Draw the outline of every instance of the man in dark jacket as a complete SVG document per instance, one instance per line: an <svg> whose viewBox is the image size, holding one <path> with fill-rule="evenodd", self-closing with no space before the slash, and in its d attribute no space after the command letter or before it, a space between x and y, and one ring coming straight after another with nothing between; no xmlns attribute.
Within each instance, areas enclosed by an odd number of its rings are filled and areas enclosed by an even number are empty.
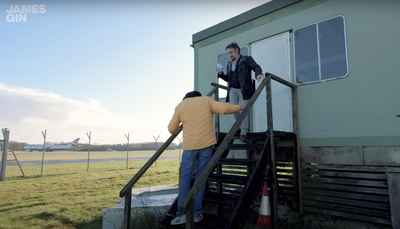
<svg viewBox="0 0 400 229"><path fill-rule="evenodd" d="M262 69L254 60L251 56L245 56L240 54L240 48L236 42L226 45L226 50L232 61L228 63L227 68L227 74L224 74L224 72L217 69L218 77L224 80L228 83L228 89L226 101L231 104L238 105L243 101L251 98L255 91L254 85L251 76L251 70L255 71L256 79L259 81L264 79L265 77L262 73ZM248 114L241 124L240 129L241 129L240 138L241 142L246 142L246 135L248 131ZM235 119L238 119L240 114L236 112L234 115Z"/></svg>

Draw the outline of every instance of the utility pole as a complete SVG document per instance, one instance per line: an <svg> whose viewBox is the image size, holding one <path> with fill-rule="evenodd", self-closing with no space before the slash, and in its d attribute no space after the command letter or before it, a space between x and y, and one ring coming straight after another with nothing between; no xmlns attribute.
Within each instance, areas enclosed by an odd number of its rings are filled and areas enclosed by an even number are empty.
<svg viewBox="0 0 400 229"><path fill-rule="evenodd" d="M125 133L125 137L127 138L127 158L126 165L126 169L128 169L128 165L129 151L129 132L127 136Z"/></svg>
<svg viewBox="0 0 400 229"><path fill-rule="evenodd" d="M155 150L157 153L157 141L160 136L160 134L156 139L153 135L153 137L155 140ZM157 159L155 162L155 166L157 166Z"/></svg>
<svg viewBox="0 0 400 229"><path fill-rule="evenodd" d="M42 177L43 168L44 158L45 145L46 137L46 130L45 130L44 134L42 130L41 132L44 138L43 149L42 159L41 174L40 176Z"/></svg>
<svg viewBox="0 0 400 229"><path fill-rule="evenodd" d="M87 135L89 139L89 144L88 155L87 170L88 173L89 169L89 162L90 156L91 142L91 130L88 135L88 133L85 134Z"/></svg>

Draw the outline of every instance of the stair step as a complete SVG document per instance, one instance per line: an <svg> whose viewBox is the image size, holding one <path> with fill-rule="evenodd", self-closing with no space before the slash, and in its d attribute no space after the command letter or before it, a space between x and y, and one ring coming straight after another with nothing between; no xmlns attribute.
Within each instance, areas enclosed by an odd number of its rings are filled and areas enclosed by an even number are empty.
<svg viewBox="0 0 400 229"><path fill-rule="evenodd" d="M234 195L239 195L241 194L244 187L244 185L233 184L225 183L227 184L223 184L223 192L224 194L228 193L232 193ZM210 184L210 185L207 190L207 191L214 192L218 192L217 188L217 184L215 183L210 183L210 181L207 182Z"/></svg>
<svg viewBox="0 0 400 229"><path fill-rule="evenodd" d="M250 140L264 140L266 139L268 135L267 132L250 132L246 134L246 138ZM292 132L278 131L274 131L274 136L277 136L285 138L292 138L294 137L294 133ZM240 137L240 133L238 132L240 131L236 132L233 138L235 139L239 139ZM228 134L226 133L222 133L220 132L218 136L219 138L223 138Z"/></svg>
<svg viewBox="0 0 400 229"><path fill-rule="evenodd" d="M238 201L223 199L219 199L221 200L216 199L212 199L205 196L204 195L203 202L208 203L210 203L218 205L223 205L232 207L236 207L235 206L237 202Z"/></svg>
<svg viewBox="0 0 400 229"><path fill-rule="evenodd" d="M238 200L240 197L240 195L233 195L227 194L216 192L206 191L205 194L206 195L213 198L221 198L234 200Z"/></svg>
<svg viewBox="0 0 400 229"><path fill-rule="evenodd" d="M242 143L244 144L232 144L227 146L226 149L227 150L261 150L263 146L263 144L246 144ZM215 145L214 148L214 150L217 150L219 146L220 145Z"/></svg>
<svg viewBox="0 0 400 229"><path fill-rule="evenodd" d="M217 164L222 165L245 165L250 166L248 165L253 165L255 164L257 160L255 159L242 159L224 158L220 158Z"/></svg>
<svg viewBox="0 0 400 229"><path fill-rule="evenodd" d="M232 186L228 187L226 186L228 185L224 184L223 189L223 193L225 194L232 195L236 195L240 196L243 190L243 187L237 187L239 186L234 187ZM215 188L213 187L214 188L209 188L208 191L213 192L218 192L218 191L216 187Z"/></svg>
<svg viewBox="0 0 400 229"><path fill-rule="evenodd" d="M233 195L215 192L211 192L207 191L209 192L205 192L204 199L202 200L208 203L212 203L216 204L229 206L234 207L240 197L239 195Z"/></svg>
<svg viewBox="0 0 400 229"><path fill-rule="evenodd" d="M248 178L245 176L238 176L219 174L210 174L209 179L208 177L207 181L212 181L226 183L238 184L245 185L247 182Z"/></svg>

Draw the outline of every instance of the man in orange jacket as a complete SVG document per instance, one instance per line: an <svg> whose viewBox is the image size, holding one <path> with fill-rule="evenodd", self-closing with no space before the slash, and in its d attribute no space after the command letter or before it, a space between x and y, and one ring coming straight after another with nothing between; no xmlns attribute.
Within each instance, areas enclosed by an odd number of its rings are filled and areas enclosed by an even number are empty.
<svg viewBox="0 0 400 229"><path fill-rule="evenodd" d="M179 133L179 126L181 122L183 126L183 149L181 169L181 176L179 185L178 206L179 207L190 190L190 186L194 164L197 162L197 167L195 175L196 181L201 174L212 156L212 148L216 141L213 123L213 114L229 114L239 112L242 108L245 101L238 105L232 105L218 102L207 96L203 97L199 91L193 91L186 94L182 102L177 105L173 116L167 128L171 134L175 134ZM205 183L195 197L194 221L199 223L202 219L202 201L205 190ZM177 225L186 223L186 216L179 213L178 210L177 217L171 221L171 225Z"/></svg>

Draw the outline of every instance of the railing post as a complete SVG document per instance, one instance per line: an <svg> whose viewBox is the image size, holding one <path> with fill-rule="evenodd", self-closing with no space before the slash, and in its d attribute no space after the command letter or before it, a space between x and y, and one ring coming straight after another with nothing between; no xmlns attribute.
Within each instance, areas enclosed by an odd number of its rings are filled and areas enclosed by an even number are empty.
<svg viewBox="0 0 400 229"><path fill-rule="evenodd" d="M301 214L303 211L302 205L301 184L300 160L299 154L300 152L298 141L298 135L299 137L298 128L297 107L297 94L296 96L297 89L297 85L291 83L272 74L270 74L271 78L276 81L291 88L292 96L292 105L293 125L293 129L294 137L293 141L294 153L295 160L294 164L295 170L295 175L297 182L296 181L297 199L297 209Z"/></svg>
<svg viewBox="0 0 400 229"><path fill-rule="evenodd" d="M298 133L298 128L297 107L297 101L296 88L292 88L292 105L293 125L293 129L294 137L293 141L294 147L295 169L295 174L297 179L296 186L297 184L296 190L297 188L297 201L296 206L297 204L297 210L301 213L303 213L302 203L301 186L300 160L299 154L300 150L299 148Z"/></svg>
<svg viewBox="0 0 400 229"><path fill-rule="evenodd" d="M272 191L272 227L276 229L277 227L277 193L276 172L275 154L274 135L273 125L272 106L271 84L271 79L267 82L266 89L266 98L267 118L267 122L268 130L270 138L270 146L271 174L271 182L270 180ZM266 73L266 77L267 79L267 75Z"/></svg>
<svg viewBox="0 0 400 229"><path fill-rule="evenodd" d="M216 114L215 119L215 131L217 135L220 133L220 115L218 114ZM216 88L214 96L215 97L215 101L219 102L219 90L220 89Z"/></svg>
<svg viewBox="0 0 400 229"><path fill-rule="evenodd" d="M194 227L194 200L193 200L190 205L187 212L186 213L186 218L185 229L193 229Z"/></svg>
<svg viewBox="0 0 400 229"><path fill-rule="evenodd" d="M129 189L128 189L125 195L124 214L124 229L130 229L130 225L131 211L131 206L132 192L132 188L131 188Z"/></svg>

